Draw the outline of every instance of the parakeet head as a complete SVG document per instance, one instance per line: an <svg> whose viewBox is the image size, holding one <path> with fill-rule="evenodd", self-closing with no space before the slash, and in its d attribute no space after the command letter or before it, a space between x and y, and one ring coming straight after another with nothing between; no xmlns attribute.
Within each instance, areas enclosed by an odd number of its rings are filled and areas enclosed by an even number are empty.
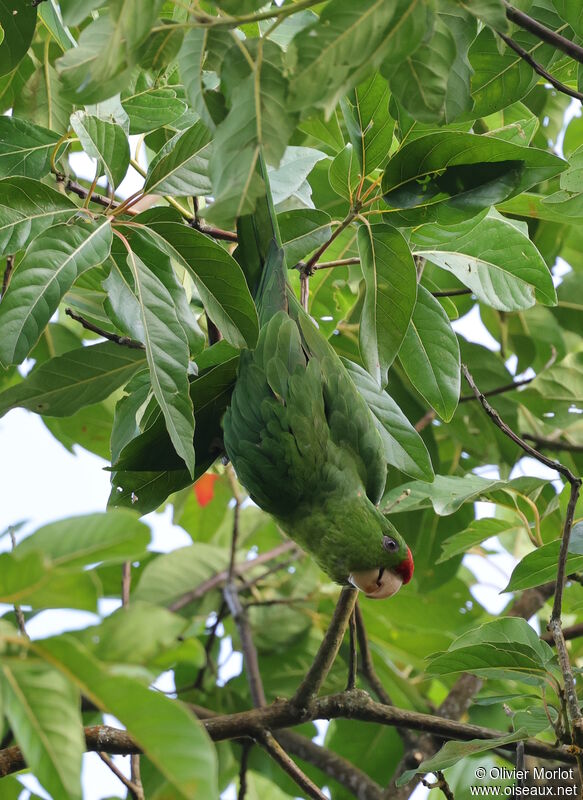
<svg viewBox="0 0 583 800"><path fill-rule="evenodd" d="M374 539L374 544L366 561L375 565L368 568L354 570L349 576L349 581L357 588L364 592L367 597L373 599L384 599L392 596L405 584L411 580L414 570L414 564L411 551L402 538L388 521L384 520L383 530Z"/></svg>

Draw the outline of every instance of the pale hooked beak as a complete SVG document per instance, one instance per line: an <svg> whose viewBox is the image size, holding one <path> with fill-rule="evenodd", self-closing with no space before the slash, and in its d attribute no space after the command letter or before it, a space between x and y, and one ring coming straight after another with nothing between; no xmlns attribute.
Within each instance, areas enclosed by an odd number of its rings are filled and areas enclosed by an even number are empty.
<svg viewBox="0 0 583 800"><path fill-rule="evenodd" d="M384 599L396 594L403 584L403 580L401 576L393 570L380 568L380 570L375 569L356 572L351 574L348 579L354 586L364 592L367 597L373 599Z"/></svg>

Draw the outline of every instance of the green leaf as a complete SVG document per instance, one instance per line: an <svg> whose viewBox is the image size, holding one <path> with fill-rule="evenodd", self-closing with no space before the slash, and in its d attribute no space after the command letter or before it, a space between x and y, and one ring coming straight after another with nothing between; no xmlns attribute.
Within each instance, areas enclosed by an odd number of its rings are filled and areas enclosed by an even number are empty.
<svg viewBox="0 0 583 800"><path fill-rule="evenodd" d="M392 92L415 119L425 122L446 122L446 97L450 73L457 55L456 41L445 21L438 14L431 39L425 41L398 66L391 76L390 84Z"/></svg>
<svg viewBox="0 0 583 800"><path fill-rule="evenodd" d="M556 540L543 545L525 556L516 566L513 571L508 584L503 591L508 592L521 590L538 586L556 579L557 566L560 547L560 541ZM570 554L567 559L567 574L577 572L583 569L583 555L575 554Z"/></svg>
<svg viewBox="0 0 583 800"><path fill-rule="evenodd" d="M81 800L81 772L82 758L85 748L78 690L54 668L30 660L6 659L0 668L0 685L2 689L4 710L16 740L22 749L27 764L46 790L53 796L69 800Z"/></svg>
<svg viewBox="0 0 583 800"><path fill-rule="evenodd" d="M109 500L109 506L135 508L144 514L156 508L172 493L192 483L192 479L172 446L160 414L142 433L126 445L114 465L115 470L112 475L112 490ZM194 441L196 456L196 466L195 479L204 473L220 454L218 443L222 439L221 420L228 405L235 382L238 358L231 355L191 382L190 391L195 411L195 432ZM202 353L208 353L226 342L221 342Z"/></svg>
<svg viewBox="0 0 583 800"><path fill-rule="evenodd" d="M514 732L503 736L486 739L475 739L463 742L452 740L446 742L441 748L436 755L426 760L417 768L403 773L396 782L396 786L401 786L409 782L413 776L420 772L424 773L440 771L456 765L462 759L502 747L502 746L528 738L528 730L521 728Z"/></svg>
<svg viewBox="0 0 583 800"><path fill-rule="evenodd" d="M63 52L68 49L75 46L76 42L69 30L63 22L61 13L63 10L64 3L59 3L58 8L55 0L49 0L38 6L38 13L41 20L60 47ZM83 0L81 3L76 3L77 7L82 4Z"/></svg>
<svg viewBox="0 0 583 800"><path fill-rule="evenodd" d="M87 347L81 347L49 360L33 371L21 382L0 393L0 417L17 406L39 414L56 417L68 417L84 407L101 401L129 380L134 373L146 365L145 351L123 347L111 342L104 342Z"/></svg>
<svg viewBox="0 0 583 800"><path fill-rule="evenodd" d="M417 294L417 275L413 259L407 243L400 232L385 223L361 226L358 231L358 247L366 288L361 317L359 338L360 350L365 366L380 386L386 386L389 368L400 349L410 323Z"/></svg>
<svg viewBox="0 0 583 800"><path fill-rule="evenodd" d="M225 250L202 233L181 224L161 221L151 223L150 228L157 236L157 245L184 267L192 278L205 308L211 318L228 342L237 347L253 347L257 339L258 329L257 313L241 268Z"/></svg>
<svg viewBox="0 0 583 800"><path fill-rule="evenodd" d="M326 212L315 209L296 209L282 212L276 216L279 228L287 266L290 268L294 266L330 238L332 232L330 225L331 218Z"/></svg>
<svg viewBox="0 0 583 800"><path fill-rule="evenodd" d="M64 221L72 217L77 211L77 207L68 197L38 181L22 177L0 179L0 255L12 254L23 248L44 229L60 221Z"/></svg>
<svg viewBox="0 0 583 800"><path fill-rule="evenodd" d="M482 518L473 521L465 530L451 536L442 543L442 553L437 563L442 563L459 554L468 552L472 548L486 540L508 531L524 530L524 526L518 518L511 520L492 518Z"/></svg>
<svg viewBox="0 0 583 800"><path fill-rule="evenodd" d="M41 178L50 171L51 157L59 138L58 134L24 120L5 115L0 117L0 177L10 177L19 175L34 178Z"/></svg>
<svg viewBox="0 0 583 800"><path fill-rule="evenodd" d="M55 568L39 551L35 550L18 557L11 553L0 553L0 602L6 603L31 605L34 609L53 608L75 608L95 612L97 608L97 595L98 581L94 573Z"/></svg>
<svg viewBox="0 0 583 800"><path fill-rule="evenodd" d="M130 330L132 336L141 335L144 345L154 394L161 408L172 443L192 475L194 472L195 456L193 447L194 425L194 413L188 390L189 347L187 338L177 314L170 283L177 281L164 257L160 258L156 249L141 234L131 238L133 250L127 254L127 262L133 281L133 289L139 304L139 322L135 330ZM146 264L141 256L147 259Z"/></svg>
<svg viewBox="0 0 583 800"><path fill-rule="evenodd" d="M559 363L542 372L520 393L513 392L512 396L541 419L555 426L568 427L581 421L581 410L583 406L583 352L575 352L568 355Z"/></svg>
<svg viewBox="0 0 583 800"><path fill-rule="evenodd" d="M103 0L59 0L59 6L63 16L63 20L66 25L73 26L83 22L90 13L90 12L99 7L103 4Z"/></svg>
<svg viewBox="0 0 583 800"><path fill-rule="evenodd" d="M484 642L511 645L518 644L531 649L541 665L548 665L554 658L554 652L547 643L541 640L539 636L525 619L514 617L503 617L496 620L485 623L476 628L464 633L453 642L448 650L453 651L467 646Z"/></svg>
<svg viewBox="0 0 583 800"><path fill-rule="evenodd" d="M390 513L397 513L432 507L439 516L446 516L455 512L466 502L472 502L486 497L488 492L506 487L505 481L491 480L467 473L464 477L436 475L434 481L430 484L423 482L410 482L390 490L384 497L382 503L383 507L392 505L396 499L401 497L404 491L410 490L410 494L399 502Z"/></svg>
<svg viewBox="0 0 583 800"><path fill-rule="evenodd" d="M216 126L207 101L208 97L205 87L205 77L215 69L219 70L226 52L233 44L233 40L227 31L201 28L192 28L187 31L180 51L178 55L178 63L180 74L188 100L193 109L199 114L202 121L210 131L214 131Z"/></svg>
<svg viewBox="0 0 583 800"><path fill-rule="evenodd" d="M380 75L375 73L359 86L354 89L342 103L343 115L354 150L359 162L361 175L369 175L387 160L393 137L394 121L389 114L389 92L387 83Z"/></svg>
<svg viewBox="0 0 583 800"><path fill-rule="evenodd" d="M129 167L130 157L129 143L123 129L118 125L89 115L82 111L76 111L71 116L71 126L77 135L82 146L88 156L97 160L99 174L105 173L111 186L117 187L124 178Z"/></svg>
<svg viewBox="0 0 583 800"><path fill-rule="evenodd" d="M167 606L215 574L222 571L228 564L228 552L227 548L199 542L176 550L169 553L160 555L145 567L139 582L133 594L134 599Z"/></svg>
<svg viewBox="0 0 583 800"><path fill-rule="evenodd" d="M21 0L0 0L0 27L3 35L0 41L0 76L10 73L26 55L34 35L37 15L37 8L30 3L26 3Z"/></svg>
<svg viewBox="0 0 583 800"><path fill-rule="evenodd" d="M194 195L203 196L210 194L211 186L209 175L209 161L212 151L211 137L207 128L199 121L189 128L178 133L163 146L150 163L144 186L144 192L161 195L182 196Z"/></svg>
<svg viewBox="0 0 583 800"><path fill-rule="evenodd" d="M13 275L9 287L0 304L0 324L4 333L0 342L0 361L6 365L20 363L29 353L56 310L63 296L82 273L102 263L109 254L112 238L110 219L105 219L98 223L80 222L74 224L60 223L41 232L28 247L22 260Z"/></svg>
<svg viewBox="0 0 583 800"><path fill-rule="evenodd" d="M497 30L504 32L508 29L508 22L502 0L455 0L455 4L460 6L469 13L484 21L488 25Z"/></svg>
<svg viewBox="0 0 583 800"><path fill-rule="evenodd" d="M516 195L538 183L557 175L567 167L566 162L549 152L521 146L491 137L453 131L428 134L404 145L390 160L384 172L382 186L385 201L390 208L398 225L416 225L435 221L450 225L476 215L479 211Z"/></svg>
<svg viewBox="0 0 583 800"><path fill-rule="evenodd" d="M432 657L427 670L433 675L449 675L466 672L470 672L484 678L517 680L534 685L544 682L547 671L545 666L541 665L532 648L521 644L483 642L466 646Z"/></svg>
<svg viewBox="0 0 583 800"><path fill-rule="evenodd" d="M502 311L522 310L533 306L537 301L549 306L556 304L556 295L550 271L536 247L512 221L493 212L477 222L471 220L454 226L426 225L414 232L412 238L416 253L453 274L474 292L480 301Z"/></svg>
<svg viewBox="0 0 583 800"><path fill-rule="evenodd" d="M112 714L121 721L149 758L168 780L179 798L190 800L197 796L207 797L211 800L218 800L217 769L215 750L200 723L183 705L159 692L151 690L134 679L110 672L79 643L68 635L34 643L35 650L79 687L80 691L102 710Z"/></svg>
<svg viewBox="0 0 583 800"><path fill-rule="evenodd" d="M330 164L329 173L329 181L331 186L337 194L352 203L353 194L359 183L359 166L356 152L353 148L352 144L348 143L338 155L334 158Z"/></svg>
<svg viewBox="0 0 583 800"><path fill-rule="evenodd" d="M423 4L416 0L362 0L357 6L349 0L338 0L325 6L318 21L298 33L291 42L298 67L290 84L290 106L295 109L304 109L313 106L331 111L348 91L365 80L372 71L384 62L399 63L417 47L425 31L426 16Z"/></svg>
<svg viewBox="0 0 583 800"><path fill-rule="evenodd" d="M270 187L274 206L277 206L300 192L301 188L306 185L306 180L314 167L318 162L326 158L325 154L318 150L310 147L288 146L278 168L268 170Z"/></svg>
<svg viewBox="0 0 583 800"><path fill-rule="evenodd" d="M17 558L33 552L40 552L47 556L55 566L68 567L80 567L102 562L117 564L143 557L150 542L150 532L147 526L139 521L136 514L126 510L119 509L106 512L73 517L43 526L20 542L13 551Z"/></svg>
<svg viewBox="0 0 583 800"><path fill-rule="evenodd" d="M408 420L394 400L385 391L381 391L372 377L358 365L343 358L344 365L347 369L359 392L363 396L373 415L373 419L382 439L387 462L406 474L419 479L431 481L434 475L430 457L422 438Z"/></svg>
<svg viewBox="0 0 583 800"><path fill-rule="evenodd" d="M399 351L399 359L409 379L415 388L445 421L449 421L454 413L459 399L461 378L459 345L446 313L438 301L423 286L419 286L416 303L411 321Z"/></svg>
<svg viewBox="0 0 583 800"><path fill-rule="evenodd" d="M166 125L170 125L181 117L187 109L186 104L176 96L176 92L171 87L148 87L139 91L135 90L132 94L125 93L121 99L122 106L129 116L130 122L130 134L134 135L150 132Z"/></svg>
<svg viewBox="0 0 583 800"><path fill-rule="evenodd" d="M569 24L578 37L583 37L583 10L577 0L552 0L554 7L563 20Z"/></svg>

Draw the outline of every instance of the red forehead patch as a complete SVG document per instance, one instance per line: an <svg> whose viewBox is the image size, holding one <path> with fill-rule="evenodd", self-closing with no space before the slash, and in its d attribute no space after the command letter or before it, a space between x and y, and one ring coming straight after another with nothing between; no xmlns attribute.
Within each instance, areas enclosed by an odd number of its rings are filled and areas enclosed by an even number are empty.
<svg viewBox="0 0 583 800"><path fill-rule="evenodd" d="M409 548L407 548L407 557L401 561L399 565L393 570L402 577L403 584L407 584L411 579L413 575L414 571L414 563L413 558L411 552Z"/></svg>
<svg viewBox="0 0 583 800"><path fill-rule="evenodd" d="M219 477L218 475L210 473L206 473L195 483L193 488L198 502L201 507L205 506L213 499L214 493L214 483Z"/></svg>

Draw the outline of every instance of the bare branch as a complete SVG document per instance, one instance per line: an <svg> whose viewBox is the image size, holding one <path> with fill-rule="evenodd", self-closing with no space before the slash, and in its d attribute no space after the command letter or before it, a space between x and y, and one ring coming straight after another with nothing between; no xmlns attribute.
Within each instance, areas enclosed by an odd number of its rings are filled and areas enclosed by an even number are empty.
<svg viewBox="0 0 583 800"><path fill-rule="evenodd" d="M318 692L326 677L335 659L343 639L349 619L356 601L357 591L354 587L344 586L342 590L329 626L314 660L306 676L296 691L291 701L292 705L299 707L305 707Z"/></svg>
<svg viewBox="0 0 583 800"><path fill-rule="evenodd" d="M128 790L134 800L143 800L143 789L140 795L138 787L129 779L124 774L114 763L110 757L105 752L98 752L97 754L101 760L105 763L110 770Z"/></svg>
<svg viewBox="0 0 583 800"><path fill-rule="evenodd" d="M355 607L349 617L349 667L347 683L346 687L347 691L354 689L356 685L357 667L356 630Z"/></svg>
<svg viewBox="0 0 583 800"><path fill-rule="evenodd" d="M574 444L556 439L547 438L527 433L520 434L523 439L531 442L539 448L555 451L571 452L578 453L583 453L583 445Z"/></svg>
<svg viewBox="0 0 583 800"><path fill-rule="evenodd" d="M583 63L583 48L566 38L543 25L536 20L520 10L513 7L507 0L503 0L506 11L507 18L522 28L532 33L541 40L551 45L555 48L565 53L579 63Z"/></svg>
<svg viewBox="0 0 583 800"><path fill-rule="evenodd" d="M285 751L281 745L269 730L263 730L259 737L259 742L267 752L281 767L303 791L306 795L314 800L326 800L326 796L321 791L295 763Z"/></svg>
<svg viewBox="0 0 583 800"><path fill-rule="evenodd" d="M140 342L135 341L128 337L110 333L95 325L69 308L65 308L65 314L82 325L86 329L91 331L106 339L119 345L134 349L144 350L144 345Z"/></svg>

